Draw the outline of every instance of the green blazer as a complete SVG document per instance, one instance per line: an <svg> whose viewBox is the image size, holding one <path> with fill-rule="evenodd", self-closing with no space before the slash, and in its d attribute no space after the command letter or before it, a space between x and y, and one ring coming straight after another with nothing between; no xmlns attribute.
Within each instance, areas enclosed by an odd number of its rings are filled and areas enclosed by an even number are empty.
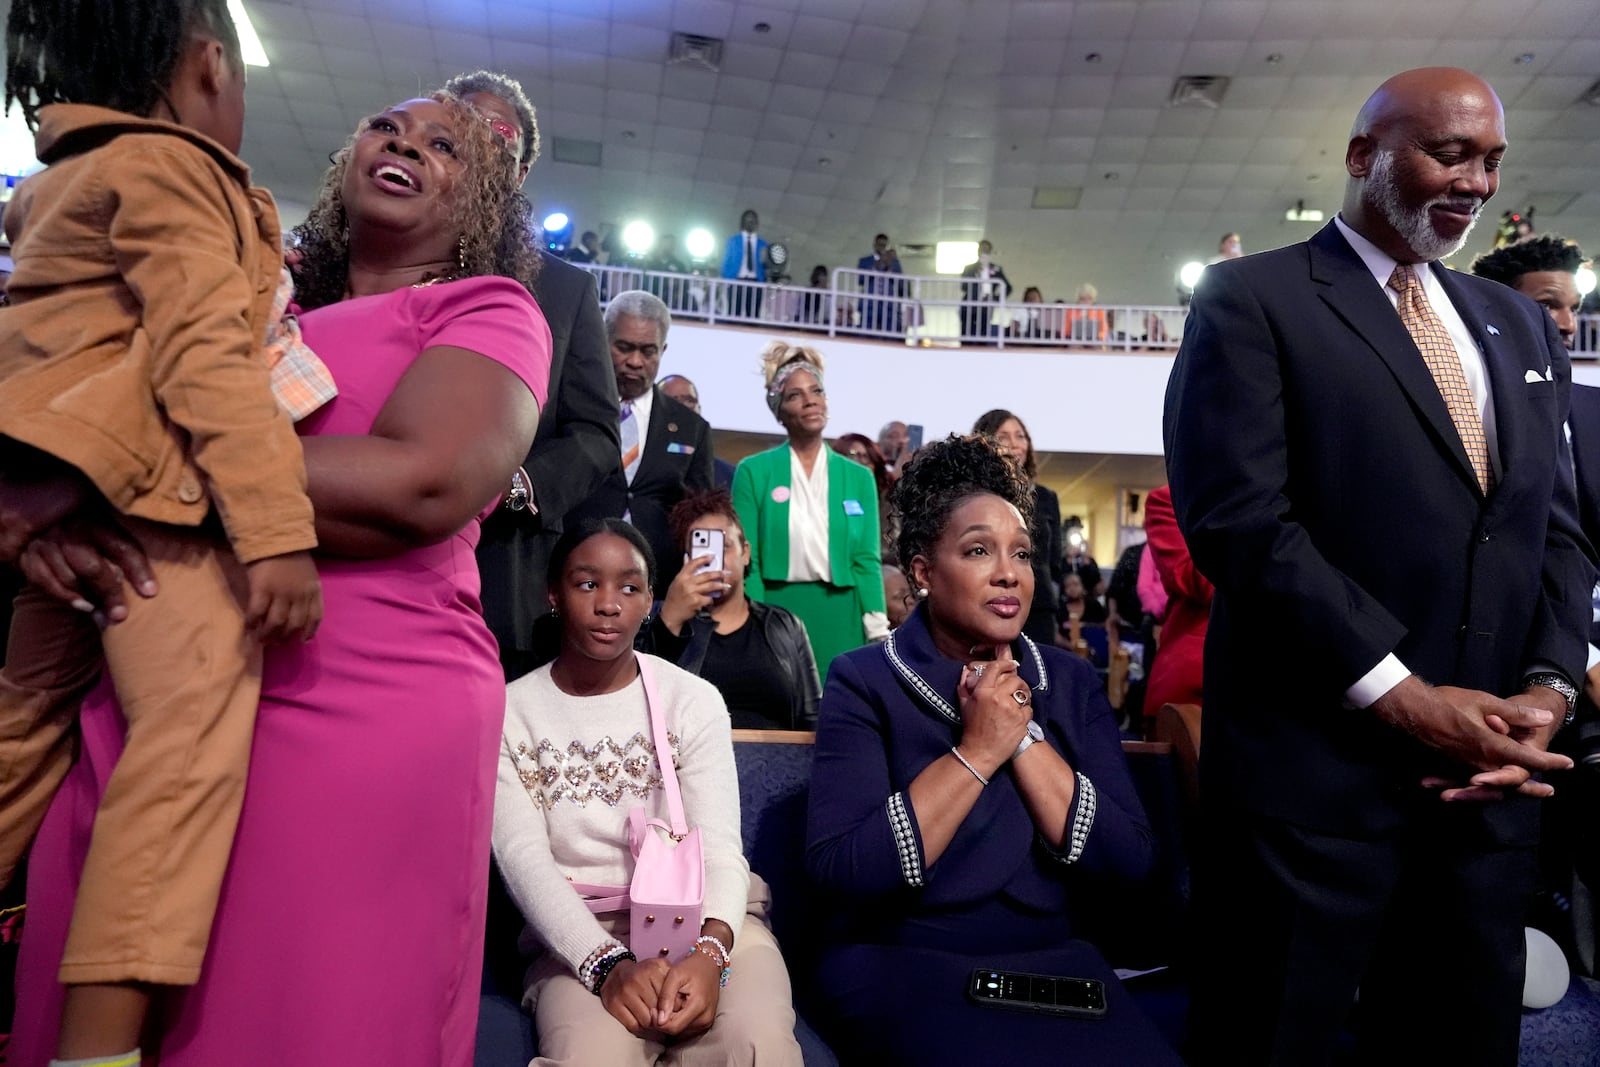
<svg viewBox="0 0 1600 1067"><path fill-rule="evenodd" d="M861 613L886 611L881 569L879 504L872 471L824 446L823 455L829 465L828 538L832 585L855 589ZM731 498L751 546L752 566L744 588L753 599L763 600L765 581L788 581L790 554L788 491L791 479L791 447L786 443L776 448L749 456L737 465ZM774 490L785 490L777 494L782 500L774 499Z"/></svg>

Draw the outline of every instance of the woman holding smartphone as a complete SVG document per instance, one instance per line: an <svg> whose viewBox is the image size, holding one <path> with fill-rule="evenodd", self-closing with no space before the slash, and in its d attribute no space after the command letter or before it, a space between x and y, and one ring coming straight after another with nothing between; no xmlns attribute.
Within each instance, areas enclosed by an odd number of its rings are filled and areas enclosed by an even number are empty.
<svg viewBox="0 0 1600 1067"><path fill-rule="evenodd" d="M684 548L684 563L644 635L644 648L709 681L724 697L734 729L814 730L820 691L815 659L803 624L785 608L749 600L743 583L750 568L750 547L726 490L704 490L692 493L677 504L668 518L675 542Z"/></svg>
<svg viewBox="0 0 1600 1067"><path fill-rule="evenodd" d="M986 1062L1002 1047L1009 1062L1177 1065L1178 1059L1134 1004L1094 946L1080 939L1086 889L1145 878L1154 863L1154 843L1121 752L1114 714L1092 667L1060 649L1036 644L1022 633L1033 589L1030 483L989 437L946 439L919 451L893 489L903 519L898 556L922 604L882 646L840 656L823 694L810 793L807 866L816 883L833 893L819 982L830 1043L868 1062L937 1063ZM1105 1018L1093 1021L1042 1014L1002 1013L968 998L974 970L1096 979L1104 985ZM884 1026L909 1004L917 1005L915 1026Z"/></svg>

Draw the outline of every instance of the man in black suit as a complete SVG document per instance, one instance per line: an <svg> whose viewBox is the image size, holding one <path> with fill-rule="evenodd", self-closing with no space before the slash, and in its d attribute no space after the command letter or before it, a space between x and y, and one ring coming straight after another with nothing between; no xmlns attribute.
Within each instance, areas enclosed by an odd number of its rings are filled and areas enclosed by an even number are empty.
<svg viewBox="0 0 1600 1067"><path fill-rule="evenodd" d="M663 393L687 407L697 415L703 416L697 387L693 381L681 375L674 374L663 377L656 383ZM714 479L717 487L731 490L733 476L736 468L734 464L719 457L713 456Z"/></svg>
<svg viewBox="0 0 1600 1067"><path fill-rule="evenodd" d="M483 523L477 557L481 576L483 613L499 645L508 682L538 666L533 631L535 621L550 611L545 589L549 555L569 516L618 469L618 399L608 360L594 276L544 251L534 294L553 336L548 401L524 467L531 483L531 506L515 512L502 508ZM533 108L517 81L497 72L479 71L454 77L445 85L484 113L517 152L524 180L537 153L538 137Z"/></svg>
<svg viewBox="0 0 1600 1067"><path fill-rule="evenodd" d="M1503 287L1443 269L1436 262L1459 248L1496 184L1505 144L1502 108L1491 87L1467 71L1434 67L1391 77L1360 110L1346 151L1347 187L1341 216L1306 243L1209 266L1197 290L1166 398L1165 435L1173 503L1197 565L1217 586L1206 651L1201 781L1206 823L1194 889L1199 943L1191 1017L1194 1063L1307 1067L1330 1062L1360 989L1356 1062L1512 1065L1517 1061L1526 908L1532 891L1540 798L1551 791L1532 774L1571 765L1546 749L1582 677L1592 571L1578 523L1564 433L1570 365L1556 329L1539 307Z"/></svg>
<svg viewBox="0 0 1600 1067"><path fill-rule="evenodd" d="M991 334L990 327L993 304L1010 296L1013 288L1002 267L993 260L993 244L986 239L979 242L979 258L962 269L962 304L959 310L962 339L987 342Z"/></svg>
<svg viewBox="0 0 1600 1067"><path fill-rule="evenodd" d="M640 289L617 294L606 307L604 320L621 408L621 469L606 482L591 505L602 514L621 512L649 541L657 564L656 596L662 599L682 563L683 552L672 537L669 518L672 508L691 490L711 489L715 485L711 431L706 420L664 392L655 384L670 328L670 313L661 299Z"/></svg>

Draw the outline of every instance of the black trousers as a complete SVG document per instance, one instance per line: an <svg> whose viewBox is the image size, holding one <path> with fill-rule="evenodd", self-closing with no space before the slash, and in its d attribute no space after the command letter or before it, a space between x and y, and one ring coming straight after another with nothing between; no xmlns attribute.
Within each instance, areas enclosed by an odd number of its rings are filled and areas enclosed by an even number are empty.
<svg viewBox="0 0 1600 1067"><path fill-rule="evenodd" d="M1516 1067L1526 947L1523 931L1537 875L1534 847L1505 847L1489 841L1474 811L1438 802L1427 807L1406 830L1387 840L1359 840L1337 837L1236 810L1209 810L1196 867L1189 1061L1195 1067L1301 1067L1345 1063L1374 1067L1439 1063L1459 1067Z"/></svg>
<svg viewBox="0 0 1600 1067"><path fill-rule="evenodd" d="M730 284L728 315L735 317L741 317L754 319L760 317L763 294L763 283L752 281L737 281Z"/></svg>

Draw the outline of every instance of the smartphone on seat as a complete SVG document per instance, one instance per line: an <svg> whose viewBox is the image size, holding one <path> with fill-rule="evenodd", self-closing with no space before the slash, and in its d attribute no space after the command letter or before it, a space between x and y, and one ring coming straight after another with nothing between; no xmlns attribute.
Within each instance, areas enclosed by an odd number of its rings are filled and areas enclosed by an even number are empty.
<svg viewBox="0 0 1600 1067"><path fill-rule="evenodd" d="M1108 1011L1104 984L1101 980L1002 971L978 968L970 976L967 992L969 999L981 1004L1008 1009L1086 1019L1104 1019Z"/></svg>
<svg viewBox="0 0 1600 1067"><path fill-rule="evenodd" d="M710 561L694 573L701 574L711 571L724 571L725 535L724 530L705 528L693 528L690 532L690 549L689 556L691 560L707 556L711 557Z"/></svg>

